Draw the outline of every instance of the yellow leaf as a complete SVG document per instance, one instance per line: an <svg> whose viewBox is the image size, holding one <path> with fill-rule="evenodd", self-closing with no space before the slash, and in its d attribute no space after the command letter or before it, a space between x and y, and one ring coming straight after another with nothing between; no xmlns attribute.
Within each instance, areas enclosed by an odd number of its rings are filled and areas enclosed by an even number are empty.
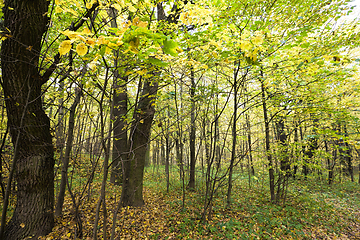
<svg viewBox="0 0 360 240"><path fill-rule="evenodd" d="M86 4L86 8L89 9L92 7L93 3L91 2L87 2Z"/></svg>
<svg viewBox="0 0 360 240"><path fill-rule="evenodd" d="M87 53L88 49L88 47L83 43L79 43L81 44L78 44L76 48L76 53L77 51L78 55L83 56Z"/></svg>
<svg viewBox="0 0 360 240"><path fill-rule="evenodd" d="M117 46L119 46L123 44L123 43L124 42L119 39L116 43Z"/></svg>
<svg viewBox="0 0 360 240"><path fill-rule="evenodd" d="M97 66L96 65L96 61L93 61L89 63L89 68L94 71L95 69L96 71Z"/></svg>
<svg viewBox="0 0 360 240"><path fill-rule="evenodd" d="M109 47L106 47L105 52L105 54L110 54L111 53L113 49Z"/></svg>
<svg viewBox="0 0 360 240"><path fill-rule="evenodd" d="M128 10L131 12L136 12L137 10L134 6L129 3L128 6Z"/></svg>
<svg viewBox="0 0 360 240"><path fill-rule="evenodd" d="M139 17L135 17L132 22L133 25L136 26L137 26L140 21Z"/></svg>
<svg viewBox="0 0 360 240"><path fill-rule="evenodd" d="M70 40L66 40L62 42L59 46L59 51L60 55L64 55L70 51L72 46L72 45Z"/></svg>
<svg viewBox="0 0 360 240"><path fill-rule="evenodd" d="M246 51L251 49L252 48L252 44L248 41L242 41L240 45L241 49Z"/></svg>
<svg viewBox="0 0 360 240"><path fill-rule="evenodd" d="M70 13L74 15L74 16L78 16L78 12L70 8L66 8L65 10Z"/></svg>
<svg viewBox="0 0 360 240"><path fill-rule="evenodd" d="M21 228L24 228L25 226L24 222L23 224L22 222L20 225Z"/></svg>
<svg viewBox="0 0 360 240"><path fill-rule="evenodd" d="M55 13L62 13L63 11L63 9L61 7L57 6L55 8Z"/></svg>
<svg viewBox="0 0 360 240"><path fill-rule="evenodd" d="M105 36L101 36L97 39L97 43L98 45L107 44L110 42L103 37Z"/></svg>
<svg viewBox="0 0 360 240"><path fill-rule="evenodd" d="M95 44L96 43L94 39L90 38L87 38L86 41L87 44L93 47Z"/></svg>
<svg viewBox="0 0 360 240"><path fill-rule="evenodd" d="M86 27L87 28L83 28L85 29L81 32L84 34L91 35L91 33L90 29Z"/></svg>
<svg viewBox="0 0 360 240"><path fill-rule="evenodd" d="M72 40L72 39L77 38L78 38L79 34L79 33L73 31L67 30L63 31L60 31L60 32Z"/></svg>
<svg viewBox="0 0 360 240"><path fill-rule="evenodd" d="M117 10L120 12L122 11L122 9L120 5L118 4L113 4L112 6Z"/></svg>

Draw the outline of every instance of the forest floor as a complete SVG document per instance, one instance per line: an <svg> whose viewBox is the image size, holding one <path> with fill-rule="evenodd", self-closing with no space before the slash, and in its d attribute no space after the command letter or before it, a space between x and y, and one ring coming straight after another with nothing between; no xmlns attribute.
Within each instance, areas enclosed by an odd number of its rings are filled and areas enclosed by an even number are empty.
<svg viewBox="0 0 360 240"><path fill-rule="evenodd" d="M201 221L204 203L203 187L200 183L196 192L185 190L185 208L182 207L182 184L178 181L171 182L170 189L167 193L164 174L148 169L145 176L144 194L146 205L140 208L120 208L117 217L114 239L360 239L360 187L358 183L345 182L341 183L337 182L330 186L315 179L304 181L299 180L290 182L285 202L277 205L269 203L269 195L266 181L257 178L253 178L250 186L246 175L239 174L235 181L232 206L229 210L224 207L226 202L225 189L218 191L214 197L212 212L205 222ZM56 225L53 232L43 239L75 239L76 227L71 199L67 198L65 204L63 217L56 219ZM108 184L106 201L107 209L107 225L104 231L103 211L101 211L98 232L99 239L104 239L104 232L110 240L113 214L120 196L120 187ZM97 199L93 197L88 201L84 200L80 207L83 235L80 239L92 239ZM94 193L99 193L100 183L94 183ZM172 179L178 178L178 173L174 172Z"/></svg>
<svg viewBox="0 0 360 240"><path fill-rule="evenodd" d="M259 176L251 178L250 186L248 175L237 174L234 181L233 194L231 208L225 208L226 202L226 188L219 188L214 197L211 214L207 216L206 222L202 221L202 215L204 204L204 183L199 183L195 192L185 190L185 204L182 208L183 199L182 182L175 180L170 182L169 192L166 191L165 175L163 169L157 170L148 168L145 174L144 189L145 206L140 208L120 208L117 215L117 219L114 229L114 239L360 239L360 184L350 182L336 182L330 186L316 179L290 181L285 202L276 205L270 203L267 181ZM56 222L53 232L40 239L92 239L98 198L100 191L100 180L94 182L89 195L84 191L79 208L82 232L82 237L75 237L80 230L74 217L75 209L71 198L67 192L64 207L63 216L56 218ZM106 204L106 221L104 229L104 212L101 206L100 219L97 227L98 239L110 239L114 213L121 193L121 187L108 183L107 187ZM76 186L84 186L83 182L76 182L74 177L73 182L73 192L76 196L78 202L80 194L84 189L77 189ZM179 173L174 170L170 179L178 179ZM14 206L10 206L10 214Z"/></svg>

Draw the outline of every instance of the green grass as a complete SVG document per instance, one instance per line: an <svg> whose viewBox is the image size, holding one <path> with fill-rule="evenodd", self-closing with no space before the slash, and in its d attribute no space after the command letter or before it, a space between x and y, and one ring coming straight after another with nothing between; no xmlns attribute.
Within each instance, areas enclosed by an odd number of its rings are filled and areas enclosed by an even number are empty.
<svg viewBox="0 0 360 240"><path fill-rule="evenodd" d="M346 236L350 239L356 239L360 237L354 227L359 227L360 199L360 185L349 181L329 185L316 179L300 180L292 181L289 185L286 202L278 205L270 203L267 182L253 181L250 188L248 184L248 178L246 174L237 173L236 183L233 190L233 201L231 209L225 209L226 187L220 189L214 200L213 213L211 219L204 223L200 222L203 204L203 190L204 182L199 183L202 179L198 177L198 186L202 186L194 193L187 192L186 201L186 211L182 213L182 221L178 224L171 226L170 230L176 233L179 238L192 239L200 239L206 236L220 239L303 239L332 238ZM158 174L148 174L146 186L157 190L168 196L167 204L172 210L168 213L169 220L173 211L178 211L181 204L181 182L171 180L171 188L169 193L165 193L165 179ZM172 179L179 176L173 175Z"/></svg>

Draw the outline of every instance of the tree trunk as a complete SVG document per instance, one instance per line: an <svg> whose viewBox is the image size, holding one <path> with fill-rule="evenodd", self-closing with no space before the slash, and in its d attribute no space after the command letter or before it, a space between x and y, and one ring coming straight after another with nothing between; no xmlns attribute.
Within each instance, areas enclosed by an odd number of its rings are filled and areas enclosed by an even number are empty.
<svg viewBox="0 0 360 240"><path fill-rule="evenodd" d="M125 70L122 70L121 74L119 74L118 65L119 51L114 51L114 58L115 56L114 64L115 72L114 70L113 97L113 144L111 169L110 182L119 185L122 181L122 175L123 163L126 159L127 143L128 138L127 134L126 123L126 117L128 108L127 104L128 100L127 91L127 82L128 78L125 74ZM112 18L111 23L111 27L117 28L116 16L118 15L116 8L110 8L108 11Z"/></svg>
<svg viewBox="0 0 360 240"><path fill-rule="evenodd" d="M114 82L113 108L114 125L113 132L113 140L112 163L112 169L111 173L110 182L119 185L122 180L122 174L123 164L126 160L127 142L128 138L127 134L125 117L127 113L127 101L126 80L124 77L121 84L119 84L119 77Z"/></svg>
<svg viewBox="0 0 360 240"><path fill-rule="evenodd" d="M276 122L277 138L280 144L278 157L280 158L280 171L279 176L277 181L277 185L278 189L276 195L276 203L280 203L280 199L285 201L285 190L287 181L290 174L290 164L289 159L287 155L287 147L288 147L286 142L287 138L287 135L285 131L285 126L284 119L280 117L280 119Z"/></svg>
<svg viewBox="0 0 360 240"><path fill-rule="evenodd" d="M50 122L42 107L41 98L42 94L41 87L44 82L39 73L39 54L41 50L42 37L46 31L49 20L47 16L49 0L41 0L25 1L19 0L6 0L3 10L4 16L4 29L9 29L11 36L2 42L1 55L2 75L8 122L13 144L18 140L14 161L14 175L17 186L17 203L11 220L6 227L4 236L0 236L1 239L23 239L28 236L39 236L48 234L54 226L54 216L53 212L54 198L54 163L52 139L50 132ZM2 221L6 220L3 213ZM5 222L1 225L3 231L4 223Z"/></svg>
<svg viewBox="0 0 360 240"><path fill-rule="evenodd" d="M240 68L240 62L238 62L237 67L234 71L234 80L233 85L234 93L233 112L233 116L232 137L232 147L230 163L229 170L228 186L227 197L227 207L229 208L231 204L232 183L232 178L234 162L235 162L236 150L236 139L237 135L236 131L237 115L237 104L238 84L237 79Z"/></svg>
<svg viewBox="0 0 360 240"><path fill-rule="evenodd" d="M188 186L190 190L195 190L195 166L196 164L195 147L196 127L195 124L195 91L196 87L195 82L194 71L195 70L191 69L191 77L190 75L191 81L190 95L191 101L191 114L190 112L191 117L190 136L190 173L189 182Z"/></svg>
<svg viewBox="0 0 360 240"><path fill-rule="evenodd" d="M270 129L266 102L265 88L263 82L261 82L262 99L263 113L264 117L265 137L265 150L266 156L268 160L269 177L270 187L270 191L271 201L274 202L275 200L275 180L273 162L271 153L270 148Z"/></svg>
<svg viewBox="0 0 360 240"><path fill-rule="evenodd" d="M67 175L68 167L70 159L70 155L73 144L74 133L75 117L75 113L77 105L80 103L81 94L81 90L77 88L76 93L76 97L70 109L69 123L68 130L68 136L66 146L65 154L62 163L61 179L60 188L58 196L57 201L55 212L55 216L60 216L62 213L62 209L64 201L65 193L67 182Z"/></svg>
<svg viewBox="0 0 360 240"><path fill-rule="evenodd" d="M144 205L143 194L143 174L145 162L145 157L147 149L147 145L149 142L151 126L155 111L154 106L155 97L158 87L157 78L153 81L150 79L145 81L144 85L138 105L134 114L134 120L131 131L129 143L129 152L127 160L124 164L124 172L122 189L121 200L122 206L140 206Z"/></svg>
<svg viewBox="0 0 360 240"><path fill-rule="evenodd" d="M348 173L350 176L352 182L354 182L354 177L352 161L351 149L349 144L348 141L344 141L344 149L343 153L344 161L346 165L346 169ZM343 126L345 138L348 138L348 134L346 124L343 125L345 126Z"/></svg>

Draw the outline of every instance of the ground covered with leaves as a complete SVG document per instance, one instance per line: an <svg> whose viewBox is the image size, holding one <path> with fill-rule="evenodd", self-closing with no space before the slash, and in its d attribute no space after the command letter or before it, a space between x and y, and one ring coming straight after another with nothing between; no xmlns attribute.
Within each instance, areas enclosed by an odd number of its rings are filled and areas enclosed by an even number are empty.
<svg viewBox="0 0 360 240"><path fill-rule="evenodd" d="M360 239L360 187L359 183L343 182L337 182L330 186L318 179L294 180L289 184L286 201L277 205L270 203L266 177L253 178L249 184L247 175L239 174L235 180L232 207L226 209L226 188L218 190L214 197L211 215L207 216L206 221L202 221L202 215L204 203L204 184L199 181L197 190L193 192L185 190L185 208L182 207L183 199L182 182L172 180L168 193L166 189L165 175L161 168L155 170L150 168L146 170L144 193L146 205L140 208L127 207L118 209L116 222L113 226L113 214L118 207L122 187L108 184L106 198L106 220L104 224L104 212L102 207L98 227L98 239L110 238L112 229L114 225L114 239ZM79 222L74 218L75 212L73 202L68 192L65 199L63 216L56 218L56 223L52 233L41 239L92 239L94 226L96 207L100 191L100 180L94 182L90 192L82 195L79 213L83 236L79 237ZM73 192L75 197L79 197L83 187L83 182L73 180ZM178 179L178 173L174 168L171 179ZM9 218L14 207L12 204L9 208Z"/></svg>
<svg viewBox="0 0 360 240"><path fill-rule="evenodd" d="M185 190L185 208L182 208L182 196L181 182L172 182L169 192L166 192L166 185L161 173L148 170L146 174L144 194L146 205L140 208L119 208L115 228L115 239L360 239L360 189L359 184L350 182L336 183L331 186L320 184L318 180L294 181L289 185L286 201L279 205L270 204L266 181L255 181L249 186L246 177L237 179L234 189L233 202L231 208L225 208L226 197L221 190L214 197L213 210L206 222L201 220L203 204L203 193L199 185L199 190L192 192ZM43 239L75 239L76 227L71 199L67 197L64 208L64 215L56 220L56 225L53 232ZM100 183L94 183L92 197L80 205L80 214L82 223L83 239L92 239L97 197L100 187ZM121 190L119 186L113 186L109 184L107 188L106 204L107 208L107 221L105 229L103 218L99 221L98 230L99 239L104 239L104 229L108 239L110 236L113 223L113 214L116 209Z"/></svg>

